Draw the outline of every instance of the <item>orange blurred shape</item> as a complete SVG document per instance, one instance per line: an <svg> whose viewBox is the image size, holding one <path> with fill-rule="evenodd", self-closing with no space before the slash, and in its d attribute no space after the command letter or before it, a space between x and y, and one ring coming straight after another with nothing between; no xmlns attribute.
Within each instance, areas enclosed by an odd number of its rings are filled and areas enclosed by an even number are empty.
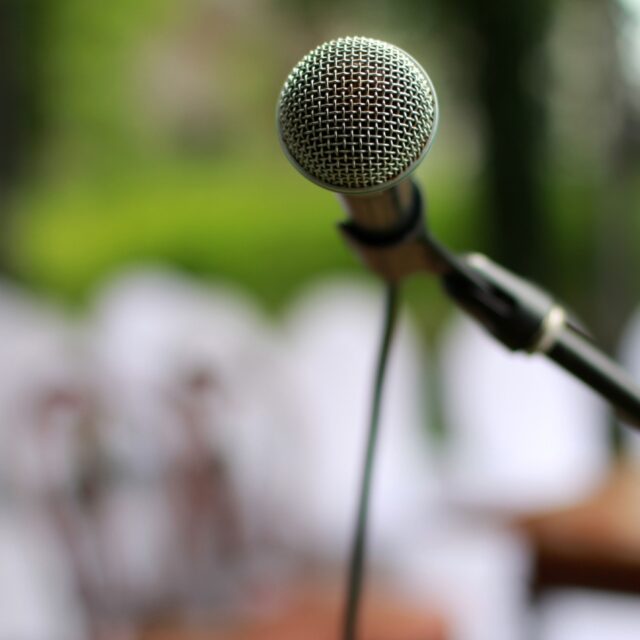
<svg viewBox="0 0 640 640"><path fill-rule="evenodd" d="M338 593L324 590L304 590L289 599L289 604L276 614L248 623L240 623L221 628L183 630L176 628L150 631L142 636L144 640L337 640L341 639L340 626L343 605ZM443 616L438 611L412 607L379 593L372 593L365 598L359 640L447 640L450 636Z"/></svg>

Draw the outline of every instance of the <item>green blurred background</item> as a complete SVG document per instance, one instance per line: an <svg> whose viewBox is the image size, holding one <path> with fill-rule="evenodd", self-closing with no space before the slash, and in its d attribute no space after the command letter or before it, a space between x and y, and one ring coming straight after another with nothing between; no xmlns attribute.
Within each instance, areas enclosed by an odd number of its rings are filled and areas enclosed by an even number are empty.
<svg viewBox="0 0 640 640"><path fill-rule="evenodd" d="M362 272L333 228L342 215L333 196L299 177L280 152L274 125L275 102L286 75L305 53L327 39L344 35L364 35L385 39L409 51L429 72L439 94L442 124L432 151L417 173L429 199L429 224L438 238L456 250L483 250L510 268L538 281L571 304L610 350L640 296L639 260L640 138L638 122L640 50L639 0L430 0L315 1L291 0L116 0L108 4L74 0L0 0L0 266L8 277L81 309L99 285L113 274L139 262L169 263L202 277L228 280L251 290L268 308L277 311L306 281L334 271ZM422 278L408 285L408 296L429 338L434 338L450 308L434 282Z"/></svg>

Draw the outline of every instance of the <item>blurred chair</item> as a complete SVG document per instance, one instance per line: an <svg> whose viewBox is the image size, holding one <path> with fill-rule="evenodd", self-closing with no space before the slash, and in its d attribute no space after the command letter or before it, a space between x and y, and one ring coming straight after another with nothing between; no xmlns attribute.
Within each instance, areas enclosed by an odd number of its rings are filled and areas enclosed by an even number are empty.
<svg viewBox="0 0 640 640"><path fill-rule="evenodd" d="M539 595L554 588L578 587L640 594L640 529L638 516L640 512L640 470L636 463L619 463L612 471L604 484L590 496L574 505L532 514L521 518L518 524L534 545L537 559L536 565L537 571L531 586Z"/></svg>
<svg viewBox="0 0 640 640"><path fill-rule="evenodd" d="M640 594L640 530L637 507L640 497L640 467L636 459L640 441L635 431L625 428L624 435L630 445L628 454L618 461L598 488L575 503L541 511L521 519L520 525L535 545L537 560L537 569L534 585L535 590L541 592L554 588L578 587ZM630 322L621 342L620 360L632 375L640 380L640 315L636 315Z"/></svg>
<svg viewBox="0 0 640 640"><path fill-rule="evenodd" d="M511 353L485 333L469 319L458 316L450 324L444 337L440 354L443 376L442 384L447 445L445 476L447 493L454 504L473 512L500 515L504 518L518 518L573 504L590 495L604 480L608 465L605 406L589 391L543 358ZM530 529L526 527L522 530L533 546L532 580L540 585L543 556ZM520 612L525 611L526 593L522 583L515 582L519 587Z"/></svg>
<svg viewBox="0 0 640 640"><path fill-rule="evenodd" d="M575 504L545 511L523 518L521 524L535 545L538 561L538 568L534 586L538 592L554 587L578 587L640 594L640 530L637 505L640 501L640 467L637 460L640 444L637 433L632 428L624 428L624 436L629 445L627 454L617 462L606 479L596 490ZM640 380L640 314L630 320L621 342L620 359L632 376Z"/></svg>
<svg viewBox="0 0 640 640"><path fill-rule="evenodd" d="M625 639L640 630L640 619L632 613L632 602L595 592L564 592L568 588L591 588L636 591L640 586L640 532L635 523L638 474L625 467L608 469L607 425L608 410L595 395L546 361L510 354L468 321L457 320L444 343L443 358L446 406L451 431L450 456L451 491L456 500L464 505L496 510L507 516L516 516L513 521L531 545L534 559L531 586L537 598L536 638L544 640L601 637Z"/></svg>
<svg viewBox="0 0 640 640"><path fill-rule="evenodd" d="M592 392L542 357L509 352L465 317L456 317L449 326L442 343L441 358L443 377L442 386L448 443L446 461L447 490L455 504L498 511L508 514L526 513L573 503L590 494L604 479L608 466L608 455L605 405Z"/></svg>
<svg viewBox="0 0 640 640"><path fill-rule="evenodd" d="M93 339L103 374L104 404L111 409L104 437L117 478L105 503L105 525L122 598L150 615L176 610L229 614L247 598L246 590L258 572L260 539L271 517L269 476L273 446L280 428L271 403L269 377L278 377L268 351L272 346L268 325L252 303L235 291L221 286L199 286L178 274L147 268L121 277L104 290L94 306Z"/></svg>

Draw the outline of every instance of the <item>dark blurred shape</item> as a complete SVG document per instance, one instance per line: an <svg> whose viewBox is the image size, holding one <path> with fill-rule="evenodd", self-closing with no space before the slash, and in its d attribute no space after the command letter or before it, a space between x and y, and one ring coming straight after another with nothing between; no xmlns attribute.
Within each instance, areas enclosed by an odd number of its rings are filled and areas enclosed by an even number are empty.
<svg viewBox="0 0 640 640"><path fill-rule="evenodd" d="M636 185L640 158L640 115L637 80L634 76L634 42L637 37L637 23L640 18L640 11L634 2L614 0L603 4L600 11L602 18L602 30L607 44L602 85L607 97L608 125L603 147L603 167L596 208L595 227L593 231L594 261L594 284L590 292L590 311L593 318L592 324L602 344L612 353L618 349L621 335L628 320L637 305L637 298L640 291L637 280L632 277L640 264L636 255L638 246L635 238L637 231L635 209L637 205ZM622 431L611 416L610 429L612 451L621 455L626 449ZM622 361L629 359L623 352Z"/></svg>
<svg viewBox="0 0 640 640"><path fill-rule="evenodd" d="M640 567L638 513L639 473L636 465L626 463L616 467L610 477L591 497L565 508L547 511L522 519L518 524L530 539L535 553L535 571L532 586L536 595L558 587L576 587L639 594L640 590Z"/></svg>
<svg viewBox="0 0 640 640"><path fill-rule="evenodd" d="M543 192L546 139L546 84L544 58L544 41L552 12L549 0L502 1L483 3L472 0L444 0L434 3L411 0L402 8L426 34L430 29L429 24L438 21L449 35L456 56L464 66L463 75L472 82L471 90L479 112L483 138L482 187L485 194L482 250L510 269L549 284L549 234Z"/></svg>
<svg viewBox="0 0 640 640"><path fill-rule="evenodd" d="M43 116L41 108L40 93L42 81L40 58L45 30L48 3L44 0L3 0L0 4L0 272L8 270L7 248L10 220L10 202L14 186L22 176L31 158L35 142L42 129Z"/></svg>
<svg viewBox="0 0 640 640"><path fill-rule="evenodd" d="M468 63L474 67L472 73L477 79L477 88L485 134L485 172L488 195L486 220L490 254L511 269L535 279L546 281L548 265L548 235L541 184L545 145L545 77L535 77L542 68L542 45L551 12L549 1L535 1L479 3L474 0L459 0L448 7L454 16L463 20L466 27L474 36L475 54L468 57Z"/></svg>
<svg viewBox="0 0 640 640"><path fill-rule="evenodd" d="M603 9L603 31L607 37L609 46L603 83L608 96L609 134L605 142L604 172L601 197L597 205L600 210L594 234L596 278L593 300L593 312L599 337L612 352L616 349L624 326L637 304L638 285L629 274L635 273L640 263L634 255L637 251L635 217L636 199L634 191L640 164L640 111L638 101L638 89L629 73L624 73L635 53L625 39L637 37L633 24L640 19L640 10L631 11L632 3L610 2ZM626 13L620 4L627 4Z"/></svg>

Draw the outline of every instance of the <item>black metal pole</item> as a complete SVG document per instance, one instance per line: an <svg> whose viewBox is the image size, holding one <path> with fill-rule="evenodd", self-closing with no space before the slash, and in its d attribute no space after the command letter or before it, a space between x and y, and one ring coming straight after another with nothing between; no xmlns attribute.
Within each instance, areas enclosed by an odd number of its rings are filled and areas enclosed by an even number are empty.
<svg viewBox="0 0 640 640"><path fill-rule="evenodd" d="M591 387L612 403L619 411L621 418L635 427L640 429L640 388L618 365L600 351L590 342L574 331L567 329L559 334L553 346L547 353L548 357Z"/></svg>

